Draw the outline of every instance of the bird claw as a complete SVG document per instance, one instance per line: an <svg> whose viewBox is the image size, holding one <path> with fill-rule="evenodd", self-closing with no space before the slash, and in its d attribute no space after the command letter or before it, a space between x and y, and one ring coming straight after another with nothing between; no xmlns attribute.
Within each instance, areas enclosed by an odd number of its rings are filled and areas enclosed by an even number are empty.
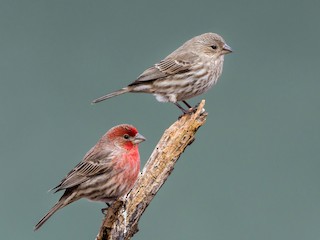
<svg viewBox="0 0 320 240"><path fill-rule="evenodd" d="M109 208L102 208L101 210L102 214L106 215L107 213L107 209Z"/></svg>
<svg viewBox="0 0 320 240"><path fill-rule="evenodd" d="M197 110L197 105L196 107L192 107L187 110L186 114L190 114L190 115L196 112Z"/></svg>
<svg viewBox="0 0 320 240"><path fill-rule="evenodd" d="M183 113L184 114L180 115L178 119L179 119L186 114L190 114L190 115L196 112L200 104L200 103L197 104L193 107L190 105L184 100L182 101L188 108L189 109L184 109L179 103L175 103L175 104ZM205 109L203 108L200 113L200 115L204 113L205 111Z"/></svg>
<svg viewBox="0 0 320 240"><path fill-rule="evenodd" d="M108 208L111 206L109 203L106 203L107 207L106 208L102 208L101 210L102 214L106 215L107 213Z"/></svg>
<svg viewBox="0 0 320 240"><path fill-rule="evenodd" d="M193 113L195 113L197 111L200 104L201 103L196 104L192 109ZM204 113L205 112L205 108L201 108L203 109L201 110L200 115Z"/></svg>
<svg viewBox="0 0 320 240"><path fill-rule="evenodd" d="M194 108L190 108L181 112L183 112L183 114L182 114L177 118L179 119L185 115L188 114L190 115L194 113L195 112Z"/></svg>

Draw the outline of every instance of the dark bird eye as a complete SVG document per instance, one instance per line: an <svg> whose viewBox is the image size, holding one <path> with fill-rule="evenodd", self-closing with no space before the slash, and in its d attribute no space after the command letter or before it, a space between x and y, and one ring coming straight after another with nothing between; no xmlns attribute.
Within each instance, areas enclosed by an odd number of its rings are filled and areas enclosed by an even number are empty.
<svg viewBox="0 0 320 240"><path fill-rule="evenodd" d="M216 48L217 50L217 46L216 45L212 45L211 48L215 50Z"/></svg>
<svg viewBox="0 0 320 240"><path fill-rule="evenodd" d="M127 134L126 133L123 137L125 138L123 139L129 139L129 135Z"/></svg>

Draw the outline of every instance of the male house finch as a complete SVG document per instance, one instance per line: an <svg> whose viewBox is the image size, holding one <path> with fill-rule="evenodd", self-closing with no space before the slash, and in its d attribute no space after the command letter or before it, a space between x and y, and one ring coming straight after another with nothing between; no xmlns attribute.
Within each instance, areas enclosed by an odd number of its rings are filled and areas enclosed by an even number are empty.
<svg viewBox="0 0 320 240"><path fill-rule="evenodd" d="M160 62L147 69L133 82L126 87L101 97L92 102L97 103L109 98L129 92L139 93L140 92L153 94L159 102L171 102L178 106L184 113L188 112L177 101L182 101L188 108L192 108L185 100L201 94L209 90L217 81L222 72L224 56L233 50L227 45L222 37L215 33L206 33L190 39Z"/></svg>
<svg viewBox="0 0 320 240"><path fill-rule="evenodd" d="M39 229L56 211L81 198L86 198L95 201L101 201L107 203L111 203L119 197L125 195L133 186L137 179L140 168L140 158L138 148L138 144L146 139L139 133L136 128L127 124L112 127L86 154L81 162L67 174L67 175L56 187L51 189L56 191L65 190L64 194L45 216L36 224L34 230Z"/></svg>

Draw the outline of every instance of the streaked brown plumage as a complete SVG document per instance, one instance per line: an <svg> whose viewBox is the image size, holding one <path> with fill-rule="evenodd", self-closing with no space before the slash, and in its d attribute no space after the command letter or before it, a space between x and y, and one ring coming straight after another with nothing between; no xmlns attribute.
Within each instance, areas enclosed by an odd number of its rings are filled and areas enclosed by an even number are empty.
<svg viewBox="0 0 320 240"><path fill-rule="evenodd" d="M112 128L104 135L100 139L95 146L90 149L79 164L67 174L67 176L53 189L56 193L61 190L65 190L64 194L45 216L38 222L34 229L35 230L39 229L56 211L81 198L86 198L95 201L101 201L107 203L111 203L119 197L125 195L133 186L138 176L140 169L140 158L138 148L138 144L146 139L139 133L136 128L131 125L123 124Z"/></svg>
<svg viewBox="0 0 320 240"><path fill-rule="evenodd" d="M222 37L215 33L206 33L190 39L160 62L147 69L133 82L126 87L101 97L92 102L97 103L112 97L120 95L128 92L139 93L150 93L154 95L159 102L171 102L178 106L184 113L187 112L177 101L182 101L189 107L191 106L184 100L186 100L201 94L209 90L217 81L222 72L223 67L224 55L232 52L231 48L227 45Z"/></svg>

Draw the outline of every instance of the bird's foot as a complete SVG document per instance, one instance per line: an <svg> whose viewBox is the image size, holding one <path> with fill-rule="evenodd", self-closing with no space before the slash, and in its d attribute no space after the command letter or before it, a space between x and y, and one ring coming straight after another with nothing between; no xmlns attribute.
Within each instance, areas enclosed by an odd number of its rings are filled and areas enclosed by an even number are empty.
<svg viewBox="0 0 320 240"><path fill-rule="evenodd" d="M182 112L184 113L177 118L179 119L185 115L187 114L191 115L195 113L196 113L197 109L198 110L199 102L196 106L192 107L191 107L188 109L186 110L185 108ZM201 116L204 112L205 114L205 109L203 108L200 113Z"/></svg>
<svg viewBox="0 0 320 240"><path fill-rule="evenodd" d="M179 119L186 114L190 114L190 115L196 112L200 103L199 103L193 107L184 100L182 102L189 108L187 109L183 108L179 103L175 103L175 104L183 113L183 114L179 116ZM203 109L202 109L200 114L203 114L205 111L204 107Z"/></svg>
<svg viewBox="0 0 320 240"><path fill-rule="evenodd" d="M108 209L111 205L108 203L106 203L107 207L106 208L102 208L101 210L102 214L106 215Z"/></svg>
<svg viewBox="0 0 320 240"><path fill-rule="evenodd" d="M195 113L197 111L200 104L201 103L196 104L192 109L192 113ZM205 108L202 108L201 113L200 111L200 115L204 113L205 112Z"/></svg>

